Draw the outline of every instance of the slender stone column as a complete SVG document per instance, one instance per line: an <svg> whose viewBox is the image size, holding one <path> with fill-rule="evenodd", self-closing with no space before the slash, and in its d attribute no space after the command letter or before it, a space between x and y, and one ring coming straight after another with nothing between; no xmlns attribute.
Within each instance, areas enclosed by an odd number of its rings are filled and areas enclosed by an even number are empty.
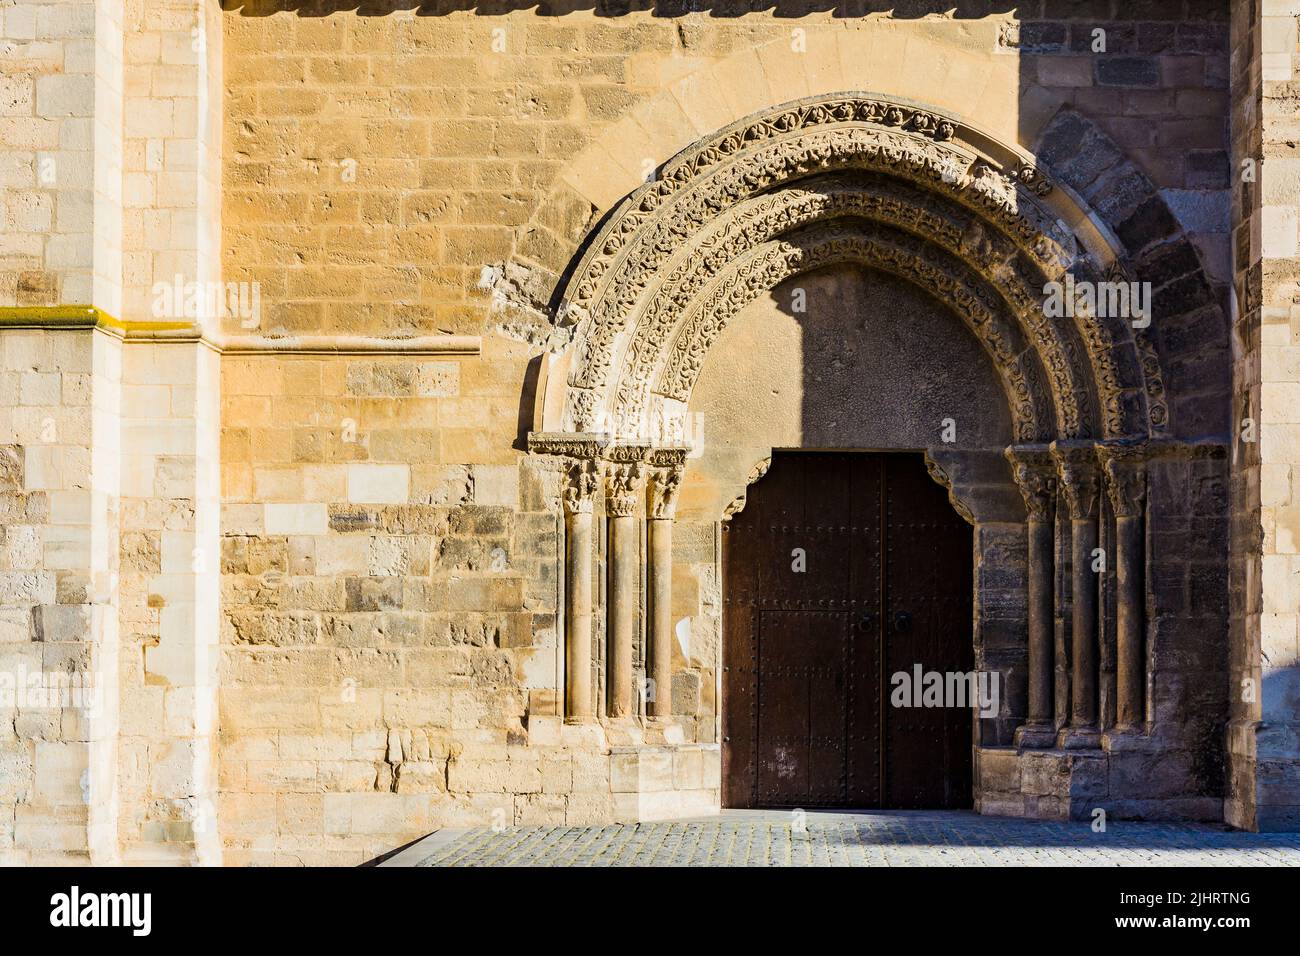
<svg viewBox="0 0 1300 956"><path fill-rule="evenodd" d="M1029 710L1027 722L1016 730L1015 743L1021 747L1050 747L1055 741L1053 701L1054 649L1053 630L1054 532L1053 518L1057 484L1054 460L1045 444L1008 447L1006 456L1013 466L1013 473L1027 508L1028 612L1028 644Z"/></svg>
<svg viewBox="0 0 1300 956"><path fill-rule="evenodd" d="M671 615L672 533L677 492L681 481L684 453L671 450L658 450L652 454L652 463L656 465L651 486L649 517L650 564L649 573L651 592L650 671L654 692L649 704L649 713L656 718L671 717L672 695L671 691L672 619Z"/></svg>
<svg viewBox="0 0 1300 956"><path fill-rule="evenodd" d="M606 466L606 507L610 525L609 541L610 583L607 671L607 714L615 719L634 715L632 668L633 650L637 621L640 562L640 530L638 525L643 468L640 461L613 461Z"/></svg>
<svg viewBox="0 0 1300 956"><path fill-rule="evenodd" d="M594 495L599 480L596 462L589 460L577 460L568 465L564 494L566 529L565 562L566 585L565 646L566 719L575 722L593 718L591 691L592 604L592 511Z"/></svg>
<svg viewBox="0 0 1300 956"><path fill-rule="evenodd" d="M1145 721L1144 693L1145 677L1143 638L1144 587L1143 578L1145 559L1143 520L1145 493L1145 449L1141 443L1115 443L1098 446L1106 480L1106 487L1116 519L1115 547L1117 626L1117 732L1139 732Z"/></svg>
<svg viewBox="0 0 1300 956"><path fill-rule="evenodd" d="M1099 583L1093 568L1094 554L1098 540L1098 507L1099 479L1094 445L1089 442L1058 442L1053 443L1052 452L1057 461L1060 483L1071 517L1072 607L1072 640L1070 725L1062 731L1058 744L1067 748L1097 747L1101 741L1098 723L1098 661L1099 657L1098 602Z"/></svg>

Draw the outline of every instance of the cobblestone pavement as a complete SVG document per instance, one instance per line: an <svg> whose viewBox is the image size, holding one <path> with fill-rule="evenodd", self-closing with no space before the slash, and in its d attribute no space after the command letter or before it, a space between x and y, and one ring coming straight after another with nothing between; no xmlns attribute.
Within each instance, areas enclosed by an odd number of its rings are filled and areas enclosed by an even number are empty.
<svg viewBox="0 0 1300 956"><path fill-rule="evenodd" d="M515 827L496 832L489 828L438 832L405 850L391 865L442 866L937 866L989 865L1300 866L1300 834L1250 834L1211 825L1112 822L1104 833L1094 833L1088 823L1059 823L984 817L968 812L896 812L862 813L807 812L801 829L786 811L727 811L717 817L687 821L580 827Z"/></svg>

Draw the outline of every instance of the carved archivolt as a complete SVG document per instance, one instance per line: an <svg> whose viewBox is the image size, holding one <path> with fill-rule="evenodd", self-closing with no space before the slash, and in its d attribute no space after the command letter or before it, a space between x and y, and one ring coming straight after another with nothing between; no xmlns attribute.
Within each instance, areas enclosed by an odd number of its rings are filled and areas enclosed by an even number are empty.
<svg viewBox="0 0 1300 956"><path fill-rule="evenodd" d="M1073 436L1085 433L1092 416L1088 382L1077 377L1082 366L1075 339L1048 319L1041 310L1041 291L1046 280L1006 238L983 228L968 211L902 183L858 178L846 181L824 179L757 197L705 229L696 243L673 257L666 274L637 310L614 393L619 420L634 420L641 413L655 368L662 362L665 344L677 337L682 317L708 280L758 244L808 224L857 218L898 228L898 241L925 258L945 259L944 255L928 256L922 238L959 263L974 252L983 266L977 273L966 264L960 268L982 278L1000 297L995 312L1010 311L1026 331L1044 362L1058 413L1060 433ZM907 277L918 282L922 277L913 269ZM683 399L682 389L663 393ZM943 297L940 289L930 288L931 293ZM1022 349L1017 337L1015 352Z"/></svg>
<svg viewBox="0 0 1300 956"><path fill-rule="evenodd" d="M683 401L689 396L711 345L734 314L758 295L794 275L835 263L856 262L880 268L918 283L952 305L982 341L1002 379L1017 434L1031 441L1042 429L1050 401L1035 376L1016 335L996 308L994 294L958 262L904 238L862 227L830 225L807 235L796 234L758 248L719 277L684 314L680 330L670 345L658 379L652 384L655 392Z"/></svg>
<svg viewBox="0 0 1300 956"><path fill-rule="evenodd" d="M596 429L605 414L615 421L637 421L652 392L685 402L703 355L728 317L768 283L816 266L815 255L784 237L813 223L849 218L884 224L908 235L887 248L877 237L863 245L862 261L891 268L949 302L978 331L1004 377L1020 441L1150 433L1166 416L1154 351L1125 324L1081 314L1053 320L1043 314L1044 285L1069 273L1101 279L1102 273L1045 201L1053 185L1032 162L943 116L859 93L805 99L739 122L679 154L616 209L593 239L565 289L561 321L577 324L565 409L565 428ZM959 278L947 259L957 261L979 281Z"/></svg>

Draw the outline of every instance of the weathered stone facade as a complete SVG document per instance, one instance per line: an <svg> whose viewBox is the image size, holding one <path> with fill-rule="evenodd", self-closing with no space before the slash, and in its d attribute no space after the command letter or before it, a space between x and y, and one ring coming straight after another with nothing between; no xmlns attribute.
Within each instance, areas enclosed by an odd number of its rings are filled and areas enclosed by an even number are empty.
<svg viewBox="0 0 1300 956"><path fill-rule="evenodd" d="M1293 828L1300 801L1293 478L1297 397L1291 286L1300 232L1288 149L1298 3L1209 1L890 4L467 10L452 4L173 0L0 3L0 509L0 672L92 676L96 704L0 702L0 861L357 863L442 826L656 819L709 813L720 805L721 529L777 447L920 450L975 534L975 660L1008 687L999 714L976 720L976 809L1015 816L1221 819L1246 828ZM1053 314L1044 303L1050 284L1127 283L1150 290L1150 324L1094 307ZM187 293L231 284L238 310L186 309Z"/></svg>

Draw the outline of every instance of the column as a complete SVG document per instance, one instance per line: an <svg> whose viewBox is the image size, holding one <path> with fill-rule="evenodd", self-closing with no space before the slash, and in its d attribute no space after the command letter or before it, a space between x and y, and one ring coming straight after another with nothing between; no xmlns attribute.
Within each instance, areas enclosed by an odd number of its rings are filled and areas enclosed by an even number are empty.
<svg viewBox="0 0 1300 956"><path fill-rule="evenodd" d="M640 573L640 529L638 525L641 503L643 467L639 460L608 462L606 474L606 510L609 517L609 542L610 582L607 667L607 712L610 717L624 718L634 716L632 661L638 609L637 591Z"/></svg>
<svg viewBox="0 0 1300 956"><path fill-rule="evenodd" d="M1098 579L1093 569L1094 555L1098 540L1098 507L1099 479L1094 445L1089 442L1059 441L1052 444L1052 452L1057 462L1060 484L1071 519L1072 613L1070 725L1061 732L1058 745L1067 748L1097 747L1100 742L1098 723L1098 670L1099 648L1098 619Z"/></svg>
<svg viewBox="0 0 1300 956"><path fill-rule="evenodd" d="M1145 561L1143 515L1145 496L1145 450L1142 444L1114 442L1098 446L1106 481L1106 487L1116 519L1115 549L1117 625L1117 732L1140 732L1145 722L1144 690L1145 678L1143 635L1144 586L1143 577Z"/></svg>
<svg viewBox="0 0 1300 956"><path fill-rule="evenodd" d="M1046 444L1008 447L1005 455L1012 464L1014 477L1026 504L1027 516L1028 628L1028 720L1016 730L1015 743L1021 747L1050 747L1055 741L1053 701L1054 648L1053 629L1054 535L1054 509L1057 485L1054 461Z"/></svg>
<svg viewBox="0 0 1300 956"><path fill-rule="evenodd" d="M569 464L565 478L564 499L566 529L565 560L566 587L565 636L566 719L573 723L593 718L591 689L592 685L591 660L592 634L592 506L599 479L596 463L591 460L578 460Z"/></svg>
<svg viewBox="0 0 1300 956"><path fill-rule="evenodd" d="M655 692L649 703L650 715L657 718L670 718L672 703L671 683L672 675L671 664L673 631L671 611L672 579L672 534L677 492L681 481L684 452L655 451L653 460L656 465L667 463L654 469L650 497L649 522L650 561L649 572L651 595L650 674Z"/></svg>

